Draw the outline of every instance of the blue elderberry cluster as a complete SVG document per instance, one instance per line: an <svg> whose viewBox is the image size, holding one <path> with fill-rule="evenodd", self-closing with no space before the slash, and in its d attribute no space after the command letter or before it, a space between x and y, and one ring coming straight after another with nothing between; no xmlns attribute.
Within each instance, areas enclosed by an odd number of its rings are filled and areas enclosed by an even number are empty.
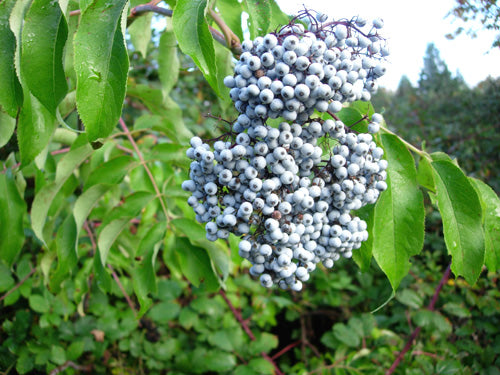
<svg viewBox="0 0 500 375"><path fill-rule="evenodd" d="M291 23L277 32L243 43L243 52L233 75L225 78L236 108L240 113L226 139L214 140L212 145L196 136L191 139L187 155L191 159L190 178L182 183L182 188L191 193L188 203L193 209L199 222L204 223L208 240L226 239L232 233L240 238L239 255L251 262L250 274L259 278L262 286L300 291L319 262L330 269L340 257L351 258L353 249L358 249L368 237L367 223L351 213L366 205L375 203L381 191L385 191L387 161L383 159L383 151L373 140L372 133L379 131L382 115L374 114L370 119L367 133L355 133L335 115L345 103L357 100L368 100L377 87L376 81L385 71L382 58L389 53L377 31L383 26L380 20L374 20L368 33L361 31L367 22L359 18L349 21L329 21L319 14L307 32L300 23ZM269 117L282 119L278 127L272 127L267 124ZM316 111L330 113L331 118L325 120L315 115Z"/></svg>

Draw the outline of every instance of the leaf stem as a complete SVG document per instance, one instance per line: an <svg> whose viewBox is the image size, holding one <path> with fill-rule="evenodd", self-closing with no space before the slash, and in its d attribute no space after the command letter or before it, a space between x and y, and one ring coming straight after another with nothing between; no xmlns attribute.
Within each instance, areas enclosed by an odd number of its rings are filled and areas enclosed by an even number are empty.
<svg viewBox="0 0 500 375"><path fill-rule="evenodd" d="M400 141L404 143L407 148L420 156L429 160L430 161L432 161L432 159L428 153L424 151L419 149L396 134L385 127L380 126L380 130L381 130L389 134L396 136Z"/></svg>
<svg viewBox="0 0 500 375"><path fill-rule="evenodd" d="M0 298L0 302L2 301L15 291L21 286L35 273L36 269L37 268L32 268L29 273L29 274L25 276L22 280L20 280L18 284L16 284L13 288L8 291L2 296Z"/></svg>
<svg viewBox="0 0 500 375"><path fill-rule="evenodd" d="M111 265L112 264L108 264L108 268L111 270L113 279L114 279L125 298L127 302L135 317L137 318L137 312L135 306L130 297L127 293L117 274Z"/></svg>
<svg viewBox="0 0 500 375"><path fill-rule="evenodd" d="M233 305L222 288L221 290L220 288L219 293L225 301L242 328L247 334L252 341L257 340L247 323L243 318L241 314ZM275 375L285 375L281 371L278 366L270 356L266 352L261 352L262 357L272 364L275 369Z"/></svg>
<svg viewBox="0 0 500 375"><path fill-rule="evenodd" d="M165 201L164 200L152 173L147 164L147 163L138 146L131 134L123 119L120 117L119 121L122 128L125 134L131 143L134 149L150 180L152 184L156 194L156 196L160 201L161 206L166 218L170 217L169 216Z"/></svg>
<svg viewBox="0 0 500 375"><path fill-rule="evenodd" d="M242 50L241 49L241 43L239 39L231 29L227 25L219 15L213 9L209 9L209 13L211 17L219 27L224 35L226 44L226 47L230 49L234 54L241 54Z"/></svg>

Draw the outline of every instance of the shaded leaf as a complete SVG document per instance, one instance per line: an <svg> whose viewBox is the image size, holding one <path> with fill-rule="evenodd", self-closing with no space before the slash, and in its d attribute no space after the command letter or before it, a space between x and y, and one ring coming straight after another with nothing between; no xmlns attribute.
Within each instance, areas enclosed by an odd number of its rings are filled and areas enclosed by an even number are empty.
<svg viewBox="0 0 500 375"><path fill-rule="evenodd" d="M11 265L21 250L25 239L23 220L27 210L27 205L23 197L19 192L16 185L15 180L11 170L7 169L5 173L0 173L0 259L4 260L6 264Z"/></svg>
<svg viewBox="0 0 500 375"><path fill-rule="evenodd" d="M132 24L127 29L130 36L130 39L136 51L138 51L145 59L147 56L148 46L151 40L152 30L151 23L153 15L151 11L136 18ZM140 0L131 0L130 6L134 7L141 4L144 4L144 1Z"/></svg>
<svg viewBox="0 0 500 375"><path fill-rule="evenodd" d="M158 71L164 97L168 96L168 95L177 82L180 64L178 57L177 39L173 31L169 30L168 28L161 34L158 50L158 65L159 63Z"/></svg>
<svg viewBox="0 0 500 375"><path fill-rule="evenodd" d="M128 226L129 221L133 218L139 215L146 205L154 199L154 194L147 192L141 191L132 194L128 196L123 204L113 209L102 222L102 229L99 234L97 243L101 262L103 266L105 265L110 248L124 229Z"/></svg>

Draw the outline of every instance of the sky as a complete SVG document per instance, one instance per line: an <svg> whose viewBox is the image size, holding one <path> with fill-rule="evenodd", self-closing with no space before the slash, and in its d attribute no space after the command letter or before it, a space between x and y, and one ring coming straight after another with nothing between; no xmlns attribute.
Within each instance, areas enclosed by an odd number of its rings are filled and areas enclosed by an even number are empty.
<svg viewBox="0 0 500 375"><path fill-rule="evenodd" d="M490 76L495 77L500 77L500 48L490 49L495 33L488 31L479 31L478 38L473 39L466 35L462 35L453 40L446 39L445 35L452 32L463 23L450 17L445 18L447 14L455 5L455 0L430 0L408 1L383 0L379 1L369 0L334 1L329 0L276 0L282 10L290 15L305 7L330 15L330 19L349 18L358 15L370 20L381 17L384 21L384 27L381 32L387 40L391 53L388 59L389 64L387 74L378 80L380 86L392 90L396 89L402 76L406 75L412 83L416 84L423 65L423 59L428 43L434 43L440 52L440 56L453 74L460 73L468 85L473 86ZM479 23L474 25L478 29Z"/></svg>

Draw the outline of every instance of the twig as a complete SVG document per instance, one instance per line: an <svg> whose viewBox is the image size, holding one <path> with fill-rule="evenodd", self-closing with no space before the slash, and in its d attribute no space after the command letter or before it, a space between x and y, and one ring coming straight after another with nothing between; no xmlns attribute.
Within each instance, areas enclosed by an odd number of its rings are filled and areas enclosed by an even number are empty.
<svg viewBox="0 0 500 375"><path fill-rule="evenodd" d="M25 276L22 280L11 289L4 294L4 295L0 297L0 302L2 301L15 291L26 282L29 278L29 277L33 275L33 274L36 270L36 268L32 268L29 273L29 274Z"/></svg>
<svg viewBox="0 0 500 375"><path fill-rule="evenodd" d="M133 302L125 290L118 276L111 265L109 263L107 267L111 270L113 278L117 284L125 298L129 306L133 312L135 317L137 317L137 313L136 308Z"/></svg>
<svg viewBox="0 0 500 375"><path fill-rule="evenodd" d="M418 335L421 329L421 326L415 328L415 329L408 340L406 344L393 363L391 367L387 371L384 375L391 375L396 369L402 360L405 354L409 351L412 346L414 341ZM447 281L450 276L451 272L451 265L449 265L445 271L438 285L435 290L434 294L427 308L430 311L434 311L437 300L440 292L444 285Z"/></svg>
<svg viewBox="0 0 500 375"><path fill-rule="evenodd" d="M230 49L234 54L239 55L242 53L241 45L241 41L239 39L235 34L227 25L219 15L213 9L209 9L209 13L212 18L219 27L223 33L226 47ZM212 30L216 31L215 29L211 28L212 35L215 37ZM219 44L221 42L218 40Z"/></svg>
<svg viewBox="0 0 500 375"><path fill-rule="evenodd" d="M83 371L88 372L92 371L93 367L93 365L92 364L86 365L79 365L71 361L66 361L64 364L52 370L49 375L55 375L63 371L69 367L70 367L78 371Z"/></svg>
<svg viewBox="0 0 500 375"><path fill-rule="evenodd" d="M256 340L255 336L249 327L247 323L243 318L240 312L236 309L228 298L224 290L220 289L219 293L225 301L228 306L237 320L240 324L240 325L247 334L252 341ZM281 371L278 366L270 356L266 352L261 352L262 357L272 364L275 369L275 375L285 375Z"/></svg>
<svg viewBox="0 0 500 375"><path fill-rule="evenodd" d="M150 180L152 184L156 194L156 196L160 201L165 217L169 216L167 208L157 184L152 173L147 164L147 163L142 154L130 132L122 118L120 118L119 121L122 128L125 134L131 143L134 149Z"/></svg>
<svg viewBox="0 0 500 375"><path fill-rule="evenodd" d="M67 148L63 148L58 150L51 151L51 155L54 155L66 153L70 151L70 148L69 147L65 147Z"/></svg>
<svg viewBox="0 0 500 375"><path fill-rule="evenodd" d="M301 340L298 340L286 346L278 352L271 357L271 359L275 360L290 350L297 346L301 344Z"/></svg>
<svg viewBox="0 0 500 375"><path fill-rule="evenodd" d="M138 17L147 13L151 12L163 15L168 17L172 17L173 11L169 9L157 6L160 1L155 0L148 3L139 5L131 9L130 14L127 20L127 26L130 26Z"/></svg>

